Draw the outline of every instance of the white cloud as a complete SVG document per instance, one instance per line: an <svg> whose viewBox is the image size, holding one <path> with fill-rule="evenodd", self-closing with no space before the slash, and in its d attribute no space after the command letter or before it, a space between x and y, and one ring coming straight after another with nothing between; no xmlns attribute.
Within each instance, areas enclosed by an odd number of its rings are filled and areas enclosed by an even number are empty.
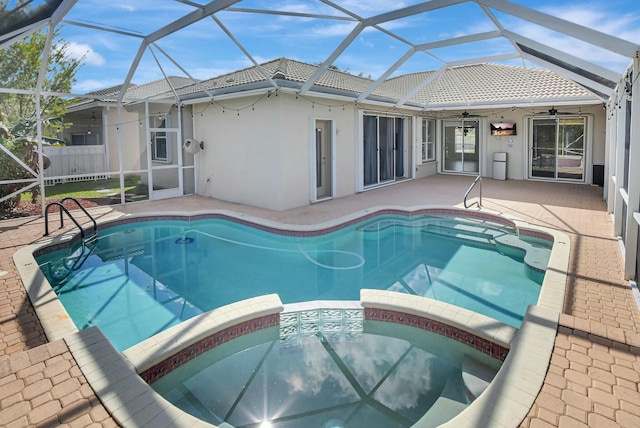
<svg viewBox="0 0 640 428"><path fill-rule="evenodd" d="M92 49L90 45L82 43L72 42L67 42L65 53L68 57L80 60L83 60L85 64L90 65L97 66L101 66L105 64L105 59L99 54Z"/></svg>
<svg viewBox="0 0 640 428"><path fill-rule="evenodd" d="M132 12L136 11L136 8L133 6L129 4L120 4L116 6L116 7L122 10L129 11L127 12Z"/></svg>
<svg viewBox="0 0 640 428"><path fill-rule="evenodd" d="M107 88L118 85L123 82L116 80L104 80L90 79L86 79L77 82L73 85L72 92L75 93L85 93Z"/></svg>
<svg viewBox="0 0 640 428"><path fill-rule="evenodd" d="M564 5L561 7L549 7L541 10L549 14L574 23L609 34L625 38L619 34L631 29L635 30L636 38L640 33L637 28L637 24L640 19L640 13L626 13L620 14L619 11L613 11L605 9L603 5L589 4L581 4L583 3L569 6Z"/></svg>
<svg viewBox="0 0 640 428"><path fill-rule="evenodd" d="M640 40L640 13L620 13L619 9L607 9L603 3L591 3L563 4L559 7L549 7L537 9L542 12L577 24L589 29L596 30L626 40L636 41ZM628 64L629 59L622 56L545 27L514 18L504 20L505 27L523 36L578 58L583 58L589 61L618 72L622 72Z"/></svg>
<svg viewBox="0 0 640 428"><path fill-rule="evenodd" d="M335 24L319 26L312 28L310 34L317 36L327 37L344 36L348 35L354 28L355 24L351 22L341 22Z"/></svg>
<svg viewBox="0 0 640 428"><path fill-rule="evenodd" d="M340 4L346 9L350 10L364 17L374 16L395 9L399 9L407 6L407 3L403 1L397 1L391 2L387 0L370 0L366 1L358 0L348 0Z"/></svg>

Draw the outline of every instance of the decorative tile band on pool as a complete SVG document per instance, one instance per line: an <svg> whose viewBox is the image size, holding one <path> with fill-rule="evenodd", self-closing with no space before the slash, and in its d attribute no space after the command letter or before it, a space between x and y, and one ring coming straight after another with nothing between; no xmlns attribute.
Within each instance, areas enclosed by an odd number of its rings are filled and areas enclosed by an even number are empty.
<svg viewBox="0 0 640 428"><path fill-rule="evenodd" d="M156 381L185 363L193 359L207 351L225 343L238 337L264 329L276 326L280 324L279 314L273 314L243 322L239 324L223 329L196 342L141 373L140 376L149 384Z"/></svg>
<svg viewBox="0 0 640 428"><path fill-rule="evenodd" d="M447 337L464 344L494 358L504 362L508 354L509 349L473 334L463 330L435 320L424 317L391 310L374 308L365 308L364 316L366 320L379 321L406 325L426 330Z"/></svg>
<svg viewBox="0 0 640 428"><path fill-rule="evenodd" d="M147 369L139 374L145 382L152 384L180 366L208 351L241 336L271 327L280 326L280 339L287 345L293 346L302 337L322 332L327 341L357 341L363 330L363 321L367 320L406 325L428 331L454 340L479 351L500 361L505 362L509 349L468 332L444 323L424 317L391 310L373 308L357 309L332 309L320 308L312 310L269 315L243 322L214 333L196 342Z"/></svg>
<svg viewBox="0 0 640 428"><path fill-rule="evenodd" d="M98 230L107 227L112 227L154 220L175 220L188 222L206 219L223 219L271 233L287 236L298 237L309 237L325 235L353 225L359 222L381 215L397 215L411 217L422 215L462 215L480 220L491 221L512 229L517 229L516 222L495 214L451 208L423 208L411 211L402 209L386 208L378 210L374 210L341 223L319 229L295 230L264 224L223 213L208 213L192 215L166 214L155 214L121 218L100 224ZM75 234L72 239L63 241L47 246L38 248L33 254L36 258L50 252L68 247L79 240L80 234ZM517 233L553 242L553 237L547 233L523 230ZM294 225L284 225L289 228Z"/></svg>

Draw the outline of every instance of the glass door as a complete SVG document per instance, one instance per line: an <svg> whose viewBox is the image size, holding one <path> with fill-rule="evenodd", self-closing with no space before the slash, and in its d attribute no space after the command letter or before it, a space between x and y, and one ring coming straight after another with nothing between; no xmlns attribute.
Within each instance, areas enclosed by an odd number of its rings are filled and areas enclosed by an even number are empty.
<svg viewBox="0 0 640 428"><path fill-rule="evenodd" d="M148 161L151 166L149 173L149 195L152 200L181 196L183 192L183 180L180 169L182 157L182 150L179 144L180 127L179 118L179 111L173 109L168 112L159 114L147 115L149 119L148 140L150 145L148 153ZM173 126L174 122L179 126Z"/></svg>
<svg viewBox="0 0 640 428"><path fill-rule="evenodd" d="M327 120L316 120L315 125L315 171L316 193L316 199L318 200L332 197L332 177L333 173L332 137L331 131L332 127L331 121Z"/></svg>
<svg viewBox="0 0 640 428"><path fill-rule="evenodd" d="M371 186L394 181L398 178L405 178L405 169L404 142L405 134L404 130L405 118L365 115L363 119L363 159L364 187Z"/></svg>
<svg viewBox="0 0 640 428"><path fill-rule="evenodd" d="M479 124L478 120L464 120L460 121L448 121L444 122L444 134L442 155L443 157L443 171L447 172L466 173L472 173L477 174L479 170Z"/></svg>
<svg viewBox="0 0 640 428"><path fill-rule="evenodd" d="M531 150L531 169L530 176L534 178L556 178L556 157L557 123L556 119L534 119L533 124Z"/></svg>
<svg viewBox="0 0 640 428"><path fill-rule="evenodd" d="M533 118L531 122L530 159L530 177L557 180L584 180L585 161L585 117L566 117L564 118Z"/></svg>

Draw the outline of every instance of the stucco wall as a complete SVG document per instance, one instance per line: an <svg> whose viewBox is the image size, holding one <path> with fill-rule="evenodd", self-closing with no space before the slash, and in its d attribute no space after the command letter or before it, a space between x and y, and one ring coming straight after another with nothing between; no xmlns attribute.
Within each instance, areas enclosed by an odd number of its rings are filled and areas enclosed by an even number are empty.
<svg viewBox="0 0 640 428"><path fill-rule="evenodd" d="M197 104L193 106L194 139L205 141L205 149L198 154L198 193L225 200L277 210L283 210L307 205L312 201L311 148L314 120L329 120L333 122L335 191L332 196L339 197L354 194L357 190L357 175L360 152L358 141L361 136L358 111L352 103L341 105L336 101L280 93L262 98L258 95L208 104ZM481 174L492 178L493 152L507 152L509 157L507 176L511 179L528 179L528 119L535 112L545 112L553 106L530 109L514 109L474 111L480 118ZM604 160L604 111L600 106L560 107L562 112L581 113L593 119L591 155L587 157L597 164ZM441 135L438 140L437 161L411 167L412 177L421 178L437 173L441 159ZM517 123L517 135L506 137L490 136L489 123L500 121ZM587 183L591 182L592 163L585 163ZM376 107L359 105L359 109L375 112ZM408 141L415 141L415 135L407 135ZM439 116L438 127L442 126L441 120L450 120ZM411 111L395 113L411 115Z"/></svg>
<svg viewBox="0 0 640 428"><path fill-rule="evenodd" d="M198 183L199 193L229 201L267 207L277 206L277 202L271 199L276 197L273 191L280 185L276 172L279 167L279 137L277 133L278 121L278 100L262 101L255 110L241 110L240 115L231 109L249 106L253 100L244 99L235 101L225 101L224 105L229 108L224 111L219 105L198 104L193 106L194 110L193 132L196 139L204 142L204 149L198 153L199 166Z"/></svg>
<svg viewBox="0 0 640 428"><path fill-rule="evenodd" d="M123 142L123 171L140 170L140 153L138 136L139 126L139 119L137 113L128 112L124 109L121 110L121 116L122 122L119 126L117 108L113 107L106 107L104 111L107 121L107 128L104 136L109 159L109 171L116 172L120 171L118 127L122 130Z"/></svg>
<svg viewBox="0 0 640 428"><path fill-rule="evenodd" d="M326 105L316 104L311 98L296 97L288 94L279 94L258 101L259 97L248 97L237 100L220 102L226 109L214 104L205 109L205 105L199 104L194 106L194 138L205 141L205 149L199 153L198 193L225 200L278 210L308 205L310 201L310 133L313 119L334 120L336 197L355 193L355 117L353 106L335 107L330 110ZM254 109L248 108L254 103ZM317 100L325 104L329 102Z"/></svg>
<svg viewBox="0 0 640 428"><path fill-rule="evenodd" d="M506 152L508 156L508 168L507 175L508 179L524 180L528 178L528 153L530 136L527 128L528 124L528 118L533 117L533 112L545 112L554 107L550 105L545 107L536 107L529 110L518 108L513 110L509 109L498 113L494 111L473 111L476 115L484 116L480 124L483 135L481 139L482 163L481 170L482 176L493 177L493 152ZM558 111L576 114L582 114L588 117L593 127L587 129L592 142L591 153L586 155L585 164L585 172L586 182L590 185L592 178L592 164L604 164L605 152L605 133L606 119L604 109L598 105L577 107L567 106L557 106ZM517 136L490 136L489 123L501 121L517 123ZM586 162L591 159L591 163Z"/></svg>

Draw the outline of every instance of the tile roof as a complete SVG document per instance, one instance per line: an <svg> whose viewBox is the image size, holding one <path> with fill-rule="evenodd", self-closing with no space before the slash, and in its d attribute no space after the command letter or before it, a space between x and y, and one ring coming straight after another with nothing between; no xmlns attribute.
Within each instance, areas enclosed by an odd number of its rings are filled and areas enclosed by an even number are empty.
<svg viewBox="0 0 640 428"><path fill-rule="evenodd" d="M407 103L433 109L458 106L460 107L478 105L541 102L590 100L596 102L601 99L580 85L553 72L540 69L493 64L479 64L449 68L413 96ZM327 69L314 84L313 91L349 93L356 97L372 85L374 80L331 69ZM408 93L432 76L437 71L427 71L397 76L384 82L368 97L395 103L399 101ZM318 66L284 58L280 58L260 65L272 79L278 79L302 86L311 76L317 70ZM254 66L201 82L204 87L215 95L217 91L224 90L226 94L234 87L241 91L241 86L263 82L267 84L265 76ZM178 92L182 95L201 93L200 89L195 85Z"/></svg>
<svg viewBox="0 0 640 428"><path fill-rule="evenodd" d="M580 85L553 72L540 69L486 63L448 68L436 76L437 71L427 71L407 74L391 78L380 84L368 98L395 104L429 78L434 79L405 103L429 109L449 108L498 104L539 103L582 101L601 101L598 97ZM178 95L184 100L207 96L206 92L216 95L241 92L252 89L273 87L268 79L275 80L278 85L299 88L315 73L319 66L285 58L279 58L268 62L195 83L191 79L172 76L168 78ZM357 97L373 84L375 80L332 69L326 69L312 86L312 91L338 94ZM145 99L153 100L172 99L174 95L166 79L130 87L127 91L125 98L131 101ZM94 92L99 95L108 96L117 94L117 87Z"/></svg>
<svg viewBox="0 0 640 428"><path fill-rule="evenodd" d="M193 85L194 81L189 78L170 76L166 79L161 79L141 85L137 85L128 89L125 98L137 100L144 99L160 99L173 98L174 96L171 87L175 90L181 89L186 86Z"/></svg>
<svg viewBox="0 0 640 428"><path fill-rule="evenodd" d="M117 95L121 89L124 85L122 84L118 84L120 85L113 86L108 88L102 89L96 91L90 92L86 95L108 96ZM131 89L132 88L136 86L135 84L130 84L129 88Z"/></svg>
<svg viewBox="0 0 640 428"><path fill-rule="evenodd" d="M432 107L458 105L475 105L518 102L546 102L554 100L578 100L587 99L600 100L596 96L578 84L555 73L546 70L494 64L479 64L449 68L417 93L409 102ZM435 71L399 76L388 80L381 85L380 91L386 93L387 89L406 93L431 76Z"/></svg>

